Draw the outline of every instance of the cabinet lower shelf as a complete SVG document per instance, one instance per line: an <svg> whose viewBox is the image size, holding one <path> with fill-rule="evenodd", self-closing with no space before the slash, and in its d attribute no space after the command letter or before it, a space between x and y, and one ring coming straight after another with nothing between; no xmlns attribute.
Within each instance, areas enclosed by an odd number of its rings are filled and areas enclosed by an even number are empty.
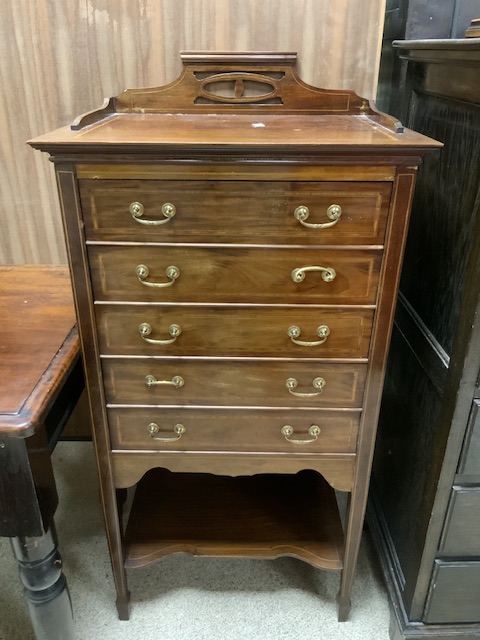
<svg viewBox="0 0 480 640"><path fill-rule="evenodd" d="M308 470L292 475L269 474L235 477L217 476L208 474L174 473L164 469L153 469L147 473L137 485L124 538L125 566L130 568L148 565L171 553L182 552L197 556L261 558L271 559L282 556L293 556L322 569L341 570L343 565L343 532L334 491L318 473Z"/></svg>

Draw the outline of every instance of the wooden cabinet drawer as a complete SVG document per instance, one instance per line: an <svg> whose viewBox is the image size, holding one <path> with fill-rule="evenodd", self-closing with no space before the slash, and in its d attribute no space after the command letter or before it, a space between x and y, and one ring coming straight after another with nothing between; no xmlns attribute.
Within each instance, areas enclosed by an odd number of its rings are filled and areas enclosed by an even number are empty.
<svg viewBox="0 0 480 640"><path fill-rule="evenodd" d="M179 408L142 407L138 408L112 408L108 411L112 448L118 450L125 449L144 450L284 452L297 453L355 453L359 419L359 412L333 412L314 410L254 410ZM290 438L301 442L289 442L282 433L283 426L290 426L294 429ZM163 441L152 438L148 426L153 423L159 427L155 436L172 440ZM177 424L184 425L185 431L179 438L174 429ZM312 425L321 428L317 437L308 432Z"/></svg>
<svg viewBox="0 0 480 640"><path fill-rule="evenodd" d="M107 402L115 404L131 404L180 405L300 407L304 406L357 408L362 406L366 370L367 364L334 364L307 360L273 361L240 360L225 362L221 360L171 359L146 359L104 358L102 362ZM157 384L163 381L171 384Z"/></svg>
<svg viewBox="0 0 480 640"><path fill-rule="evenodd" d="M300 306L276 307L232 306L146 305L96 304L98 332L101 353L105 355L232 356L252 357L367 358L373 313L371 309L336 309ZM181 327L181 334L171 344L153 344L145 341L140 332L147 324L151 330L147 340L171 340L172 327ZM292 339L315 343L307 346L294 343L287 333L292 325L299 328L300 336ZM318 336L324 332L329 335Z"/></svg>
<svg viewBox="0 0 480 640"><path fill-rule="evenodd" d="M458 470L459 474L480 479L480 413L479 409L480 405L480 400L477 399L473 401L466 436Z"/></svg>
<svg viewBox="0 0 480 640"><path fill-rule="evenodd" d="M480 618L480 562L444 562L436 560L426 608L424 621L428 623L461 623L478 622Z"/></svg>
<svg viewBox="0 0 480 640"><path fill-rule="evenodd" d="M444 556L480 556L480 488L454 487L452 491L445 527L439 549L440 554Z"/></svg>
<svg viewBox="0 0 480 640"><path fill-rule="evenodd" d="M290 182L138 180L87 180L79 180L80 194L87 239L202 242L304 244L383 244L391 189L391 183L375 182ZM326 216L330 205L338 205L342 208L341 216L333 226L325 228L310 228L303 225L293 214L299 206L309 207L309 216L304 222L310 224L330 224L336 221ZM140 218L134 220L129 207L136 202L141 204L144 212ZM162 206L167 203L175 205L175 215L169 219L162 215ZM143 224L138 220L163 222L157 225Z"/></svg>
<svg viewBox="0 0 480 640"><path fill-rule="evenodd" d="M90 246L89 251L94 293L96 300L116 301L160 301L249 303L258 297L264 304L292 303L375 304L381 257L381 251L313 249L245 248L205 248L160 246ZM297 271L303 267L322 267L325 271ZM177 270L168 277L166 271L172 265ZM151 282L167 286L153 287Z"/></svg>

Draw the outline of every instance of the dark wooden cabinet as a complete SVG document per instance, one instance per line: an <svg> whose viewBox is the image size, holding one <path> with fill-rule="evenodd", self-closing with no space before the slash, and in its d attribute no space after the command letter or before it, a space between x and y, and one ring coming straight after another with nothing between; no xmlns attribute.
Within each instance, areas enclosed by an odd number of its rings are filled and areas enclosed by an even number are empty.
<svg viewBox="0 0 480 640"><path fill-rule="evenodd" d="M402 98L405 93L407 63L399 57L391 43L396 40L457 39L463 38L472 20L480 16L479 0L437 0L433 4L432 0L386 0L385 18L376 102L380 109L399 118L403 118Z"/></svg>
<svg viewBox="0 0 480 640"><path fill-rule="evenodd" d="M407 61L406 94L397 98L404 106L403 120L410 126L445 143L439 156L426 158L419 175L413 206L384 390L372 476L369 516L393 602L392 638L480 639L480 421L478 416L480 360L480 50L480 39L458 41L401 41L394 43L403 59Z"/></svg>
<svg viewBox="0 0 480 640"><path fill-rule="evenodd" d="M184 70L179 80L163 88L125 91L99 111L80 118L76 124L31 141L34 147L50 152L55 162L69 250L86 369L104 510L121 618L130 615L125 569L154 562L167 553L265 558L292 554L320 568L340 571L339 619L346 620L363 523L383 377L416 171L422 157L442 144L400 126L350 91L327 91L305 85L294 73L295 54L183 54ZM137 484L127 530L122 530L120 490ZM351 494L344 533L336 505L334 488Z"/></svg>

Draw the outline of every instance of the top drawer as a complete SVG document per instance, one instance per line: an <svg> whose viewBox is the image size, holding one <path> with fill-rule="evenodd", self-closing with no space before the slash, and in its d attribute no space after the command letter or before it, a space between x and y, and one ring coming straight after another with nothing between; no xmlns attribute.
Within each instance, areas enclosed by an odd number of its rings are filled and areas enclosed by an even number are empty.
<svg viewBox="0 0 480 640"><path fill-rule="evenodd" d="M285 182L245 181L107 180L81 179L79 183L87 239L97 240L166 241L210 242L261 244L269 243L288 244L370 244L383 245L392 184L381 182Z"/></svg>

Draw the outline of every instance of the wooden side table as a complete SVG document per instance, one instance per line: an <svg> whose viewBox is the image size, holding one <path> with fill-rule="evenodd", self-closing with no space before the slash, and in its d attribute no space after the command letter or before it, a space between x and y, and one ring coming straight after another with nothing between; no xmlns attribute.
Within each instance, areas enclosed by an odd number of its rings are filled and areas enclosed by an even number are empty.
<svg viewBox="0 0 480 640"><path fill-rule="evenodd" d="M0 536L11 538L12 548L17 561L29 612L37 639L48 640L69 640L74 638L72 610L67 586L57 545L54 516L58 501L50 455L80 395L84 385L69 273L67 267L47 266L9 266L0 269Z"/></svg>

